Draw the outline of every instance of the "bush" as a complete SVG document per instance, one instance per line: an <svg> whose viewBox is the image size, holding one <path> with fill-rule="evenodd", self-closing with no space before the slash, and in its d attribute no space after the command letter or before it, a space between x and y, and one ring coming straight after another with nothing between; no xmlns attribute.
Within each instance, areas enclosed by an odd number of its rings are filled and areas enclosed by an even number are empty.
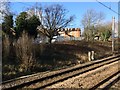
<svg viewBox="0 0 120 90"><path fill-rule="evenodd" d="M2 53L3 57L2 55L3 61L6 61L6 63L9 56L10 48L10 41L8 36L7 35L3 37L2 40L2 51L3 55Z"/></svg>
<svg viewBox="0 0 120 90"><path fill-rule="evenodd" d="M25 71L29 71L34 68L34 65L36 61L34 56L33 53L33 38L30 38L27 33L23 32L21 37L19 37L19 38L15 43L16 54L17 58L19 61L21 70Z"/></svg>

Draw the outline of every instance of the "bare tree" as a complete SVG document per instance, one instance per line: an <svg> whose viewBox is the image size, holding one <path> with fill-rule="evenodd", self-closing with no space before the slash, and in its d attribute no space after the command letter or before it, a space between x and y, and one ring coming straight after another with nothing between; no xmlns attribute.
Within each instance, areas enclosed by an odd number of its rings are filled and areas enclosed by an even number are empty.
<svg viewBox="0 0 120 90"><path fill-rule="evenodd" d="M11 14L10 11L10 2L7 1L9 0L3 0L1 1L0 2L0 20L2 21L5 15L7 15Z"/></svg>
<svg viewBox="0 0 120 90"><path fill-rule="evenodd" d="M83 18L81 22L84 27L84 34L87 40L92 40L90 39L94 40L94 34L95 26L100 24L105 17L104 13L100 12L96 12L95 10L91 9L90 10L86 10L88 11L83 15Z"/></svg>
<svg viewBox="0 0 120 90"><path fill-rule="evenodd" d="M66 9L64 9L62 5L56 4L55 5L51 5L46 7L45 8L43 11L39 12L40 14L39 15L41 23L41 25L37 28L39 32L40 32L49 38L49 42L50 44L53 38L53 36L57 35L58 34L58 30L62 28L64 28L69 25L71 25L69 24L73 21L74 17L72 16L71 15L68 19L66 16L67 12Z"/></svg>

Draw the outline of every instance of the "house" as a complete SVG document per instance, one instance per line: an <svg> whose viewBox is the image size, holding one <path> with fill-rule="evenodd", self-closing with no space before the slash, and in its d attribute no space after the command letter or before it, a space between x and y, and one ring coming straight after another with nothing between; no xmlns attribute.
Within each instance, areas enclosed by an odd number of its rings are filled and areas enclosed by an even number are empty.
<svg viewBox="0 0 120 90"><path fill-rule="evenodd" d="M55 41L67 41L67 40L81 40L81 31L80 28L62 28L62 29L59 29L57 30L58 31L58 35L57 35L53 37L52 42L55 42ZM41 39L41 37L39 37L39 35L38 35L36 40L38 43L40 40L42 42L44 41L44 42L48 42L48 37L45 36L44 39ZM38 27L38 30L40 27ZM42 36L40 35L40 36Z"/></svg>
<svg viewBox="0 0 120 90"><path fill-rule="evenodd" d="M81 31L80 28L63 28L58 30L59 35L59 39L61 37L64 39L72 40L70 39L75 40L76 40L80 39L81 35Z"/></svg>

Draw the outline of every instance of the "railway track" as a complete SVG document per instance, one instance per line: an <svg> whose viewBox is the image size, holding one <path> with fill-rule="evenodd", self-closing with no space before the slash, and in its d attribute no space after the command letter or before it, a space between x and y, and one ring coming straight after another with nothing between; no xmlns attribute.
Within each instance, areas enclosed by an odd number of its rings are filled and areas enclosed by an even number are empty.
<svg viewBox="0 0 120 90"><path fill-rule="evenodd" d="M59 82L50 86L46 87L46 88L50 89L49 88L73 88L86 89L84 88L91 90L100 90L98 89L109 90L111 88L117 88L113 90L117 90L116 89L118 90L117 82L119 79L119 74L118 65L119 65L118 61L115 62L111 63L98 68L94 70L89 71L85 73L79 75L68 79L62 82ZM110 87L112 86L114 85L114 87ZM114 84L115 82L115 86Z"/></svg>
<svg viewBox="0 0 120 90"><path fill-rule="evenodd" d="M112 88L120 90L120 76L117 81L116 79L116 83L115 81L111 86L110 84L110 88Z"/></svg>
<svg viewBox="0 0 120 90"><path fill-rule="evenodd" d="M49 72L42 75L38 74L32 75L34 76L27 77L20 79L21 78L13 80L12 80L5 82L2 83L2 89L16 89L29 88L33 88L37 90L45 88L48 86L52 85L58 82L61 82L68 79L76 76L87 72L93 70L94 70L105 65L115 62L120 60L120 55L114 55L116 56L111 56L103 59L90 62L89 62L85 64L75 66L70 68L64 69L57 71ZM101 85L102 85L103 82L106 82L104 81L102 81L101 84L98 85L91 88L91 90L96 88ZM27 78L28 79L32 78L30 77L34 78L34 79L26 81L25 79ZM118 74L120 72L115 72L117 73L112 76L114 76ZM110 78L106 79L106 81L109 80L109 79ZM23 82L20 82L21 81Z"/></svg>
<svg viewBox="0 0 120 90"><path fill-rule="evenodd" d="M101 89L104 90L109 90L113 84L114 84L118 81L120 80L120 71L118 71L109 76L104 79L92 87L88 89L91 90Z"/></svg>

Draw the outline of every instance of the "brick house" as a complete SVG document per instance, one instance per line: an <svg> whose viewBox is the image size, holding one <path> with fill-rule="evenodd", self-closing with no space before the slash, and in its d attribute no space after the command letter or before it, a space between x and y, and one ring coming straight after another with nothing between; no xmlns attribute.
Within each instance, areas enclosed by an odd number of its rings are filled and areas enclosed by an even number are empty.
<svg viewBox="0 0 120 90"><path fill-rule="evenodd" d="M64 37L67 38L71 37L78 38L81 36L81 32L80 28L66 28L58 30L58 33L61 34L59 35Z"/></svg>

